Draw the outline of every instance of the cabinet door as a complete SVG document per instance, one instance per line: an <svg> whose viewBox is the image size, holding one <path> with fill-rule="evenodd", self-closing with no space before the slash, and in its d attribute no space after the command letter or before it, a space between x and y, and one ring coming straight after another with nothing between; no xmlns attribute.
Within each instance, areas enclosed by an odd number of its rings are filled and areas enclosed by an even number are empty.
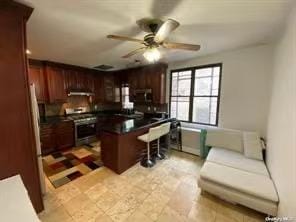
<svg viewBox="0 0 296 222"><path fill-rule="evenodd" d="M66 69L64 70L65 82L65 90L68 92L72 90L77 88L77 72L75 70L71 69Z"/></svg>
<svg viewBox="0 0 296 222"><path fill-rule="evenodd" d="M34 65L30 65L29 68L29 82L30 84L34 84L35 86L37 101L42 103L47 102L46 89L44 74L43 66Z"/></svg>
<svg viewBox="0 0 296 222"><path fill-rule="evenodd" d="M64 75L64 70L60 68L47 66L46 69L46 73L48 82L48 86L49 100L51 103L60 102L65 102L67 98L66 92L64 84L65 80Z"/></svg>
<svg viewBox="0 0 296 222"><path fill-rule="evenodd" d="M103 80L103 76L99 73L95 73L94 76L94 94L95 92L94 101L96 103L100 103L104 102L104 91Z"/></svg>
<svg viewBox="0 0 296 222"><path fill-rule="evenodd" d="M111 73L109 74L105 74L104 77L104 101L108 103L110 102L114 102L115 98L115 90L114 81L114 77Z"/></svg>
<svg viewBox="0 0 296 222"><path fill-rule="evenodd" d="M60 149L69 148L73 146L74 146L74 125L72 121L68 121L64 122L61 122L56 125L55 133L56 137L57 148Z"/></svg>
<svg viewBox="0 0 296 222"><path fill-rule="evenodd" d="M56 147L56 143L54 131L54 126L52 125L45 125L47 126L42 126L40 130L40 134L41 148L42 155L46 155L55 151Z"/></svg>
<svg viewBox="0 0 296 222"><path fill-rule="evenodd" d="M144 89L148 88L146 86L145 70L146 72L145 68L139 68L136 76L137 79L138 89Z"/></svg>
<svg viewBox="0 0 296 222"><path fill-rule="evenodd" d="M145 67L144 72L145 84L145 88L150 89L152 89L153 85L152 83L153 75L153 69L150 68L152 67L147 66L149 67Z"/></svg>
<svg viewBox="0 0 296 222"><path fill-rule="evenodd" d="M94 75L93 73L88 71L88 72L85 73L86 77L86 89L92 92L94 92L94 79L95 81Z"/></svg>
<svg viewBox="0 0 296 222"><path fill-rule="evenodd" d="M153 103L158 104L162 104L166 103L166 66L164 65L158 65L154 67L153 66L151 77L152 75L152 82L151 80L152 85Z"/></svg>

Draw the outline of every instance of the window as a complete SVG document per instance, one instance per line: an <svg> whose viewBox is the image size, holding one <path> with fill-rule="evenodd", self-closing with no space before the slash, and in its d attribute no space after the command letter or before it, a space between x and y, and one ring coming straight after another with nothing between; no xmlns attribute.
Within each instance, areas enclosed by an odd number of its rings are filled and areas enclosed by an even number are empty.
<svg viewBox="0 0 296 222"><path fill-rule="evenodd" d="M216 126L218 123L218 117L219 105L221 76L222 64L215 64L198 67L194 67L180 70L172 70L171 75L170 107L170 116L179 120L187 122L198 123L196 124L212 125Z"/></svg>

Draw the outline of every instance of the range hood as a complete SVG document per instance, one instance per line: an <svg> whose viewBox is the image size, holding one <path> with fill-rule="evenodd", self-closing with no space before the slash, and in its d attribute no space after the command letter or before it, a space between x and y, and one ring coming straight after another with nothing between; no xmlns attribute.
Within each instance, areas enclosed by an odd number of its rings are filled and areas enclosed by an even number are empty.
<svg viewBox="0 0 296 222"><path fill-rule="evenodd" d="M89 90L81 90L71 89L73 90L69 90L67 95L70 96L94 96L95 94Z"/></svg>

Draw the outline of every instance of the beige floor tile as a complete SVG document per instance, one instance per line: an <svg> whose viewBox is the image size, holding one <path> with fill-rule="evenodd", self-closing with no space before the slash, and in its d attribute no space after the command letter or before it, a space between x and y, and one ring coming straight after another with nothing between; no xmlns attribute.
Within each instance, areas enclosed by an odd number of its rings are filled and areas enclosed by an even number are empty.
<svg viewBox="0 0 296 222"><path fill-rule="evenodd" d="M85 194L92 200L96 202L100 198L102 194L108 191L108 188L106 187L101 183L97 183L97 184L89 189L90 190L85 191Z"/></svg>
<svg viewBox="0 0 296 222"><path fill-rule="evenodd" d="M93 221L96 222L113 222L111 218L107 215L105 214L103 214L99 216Z"/></svg>
<svg viewBox="0 0 296 222"><path fill-rule="evenodd" d="M181 183L176 190L171 196L171 198L168 204L168 206L176 211L181 214L187 216L191 209L196 195L196 190L197 188L186 183Z"/></svg>
<svg viewBox="0 0 296 222"><path fill-rule="evenodd" d="M209 193L204 192L203 194L197 195L197 198L195 200L199 205L209 208L215 211L217 210L218 206L218 205L223 201L218 198L214 196L209 194Z"/></svg>
<svg viewBox="0 0 296 222"><path fill-rule="evenodd" d="M92 222L96 221L97 218L101 215L103 215L103 211L98 208L94 203L89 203L84 206L78 211L75 212L72 216L75 222Z"/></svg>
<svg viewBox="0 0 296 222"><path fill-rule="evenodd" d="M106 212L120 200L120 197L116 194L113 193L109 191L106 191L106 192L102 194L100 199L96 202L96 204L99 208L105 212Z"/></svg>
<svg viewBox="0 0 296 222"><path fill-rule="evenodd" d="M191 222L191 220L182 215L179 214L174 210L166 206L159 216L156 221L159 222Z"/></svg>
<svg viewBox="0 0 296 222"><path fill-rule="evenodd" d="M53 192L47 192L43 199L44 205L44 211L48 212L57 208L60 206L61 206L61 202Z"/></svg>
<svg viewBox="0 0 296 222"><path fill-rule="evenodd" d="M105 213L115 222L122 222L126 220L136 209L137 205L136 202L132 201L128 202L122 200L118 202Z"/></svg>
<svg viewBox="0 0 296 222"><path fill-rule="evenodd" d="M229 203L225 201L221 201L218 205L217 208L217 218L220 218L222 219L219 219L223 221L224 218L220 217L221 216L218 217L218 214L221 215L225 216L228 220L232 219L232 221L237 222L243 222L243 219L244 215L242 212L242 211L239 206Z"/></svg>
<svg viewBox="0 0 296 222"><path fill-rule="evenodd" d="M152 220L144 214L141 212L136 210L131 216L127 218L128 219L124 221L126 222L153 222L153 220Z"/></svg>
<svg viewBox="0 0 296 222"><path fill-rule="evenodd" d="M61 221L66 222L80 221L87 222L115 222L119 221L132 222L149 222L153 221L174 222L243 222L255 222L264 221L264 215L244 207L234 205L219 199L207 193L200 194L200 190L197 185L197 178L203 162L197 157L183 153L177 152L173 152L171 158L166 160L158 161L155 167L147 169L137 164L119 176L105 167L101 167L67 184L56 189L47 181L48 192L44 199L45 207L45 211L38 215L42 221L49 222L57 222Z"/></svg>
<svg viewBox="0 0 296 222"><path fill-rule="evenodd" d="M94 204L85 194L82 193L80 194L63 204L63 205L69 214L72 216L77 212L79 211L86 206L93 203Z"/></svg>
<svg viewBox="0 0 296 222"><path fill-rule="evenodd" d="M72 219L70 215L67 212L63 206L61 206L49 212L42 214L39 216L41 221L44 222L60 222L58 221L68 222L72 221Z"/></svg>
<svg viewBox="0 0 296 222"><path fill-rule="evenodd" d="M74 184L69 183L57 189L56 190L55 192L57 197L60 201L62 204L70 200L75 197L81 193L78 188L73 185Z"/></svg>
<svg viewBox="0 0 296 222"><path fill-rule="evenodd" d="M119 176L113 176L115 177L108 178L103 181L104 186L109 190L114 193L122 197L123 196L127 194L132 188L132 185L129 184L128 181Z"/></svg>
<svg viewBox="0 0 296 222"><path fill-rule="evenodd" d="M251 215L249 216L245 215L243 221L246 222L263 222L267 221L265 219L266 216L262 216L261 214L261 216L257 216Z"/></svg>
<svg viewBox="0 0 296 222"><path fill-rule="evenodd" d="M145 180L143 180L135 184L135 186L136 186L141 189L149 193L150 193L156 189L161 183L162 182L158 179L154 178L147 179L149 178L145 178Z"/></svg>
<svg viewBox="0 0 296 222"><path fill-rule="evenodd" d="M88 175L82 176L86 178L81 178L83 179L78 178L78 179L73 181L72 184L76 186L81 192L85 192L86 191L97 184L98 183L100 182L96 177L91 174L86 174Z"/></svg>
<svg viewBox="0 0 296 222"><path fill-rule="evenodd" d="M208 207L201 205L197 203L194 203L188 215L188 218L194 221L199 222L204 222L202 221L210 222L214 222L216 218L216 211Z"/></svg>
<svg viewBox="0 0 296 222"><path fill-rule="evenodd" d="M161 212L168 202L169 201L169 197L156 191L154 192L152 192L144 201L141 205L140 204L139 210L151 219L154 220L156 220Z"/></svg>

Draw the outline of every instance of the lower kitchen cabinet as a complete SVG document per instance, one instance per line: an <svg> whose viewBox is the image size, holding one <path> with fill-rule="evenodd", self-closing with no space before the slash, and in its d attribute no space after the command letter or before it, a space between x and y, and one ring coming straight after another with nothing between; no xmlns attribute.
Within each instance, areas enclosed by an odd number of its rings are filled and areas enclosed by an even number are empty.
<svg viewBox="0 0 296 222"><path fill-rule="evenodd" d="M65 122L58 123L55 129L55 134L56 139L57 149L62 149L74 146L74 125L72 121L69 121Z"/></svg>
<svg viewBox="0 0 296 222"><path fill-rule="evenodd" d="M40 132L41 148L42 155L46 155L55 151L56 146L55 137L54 129L54 125L43 125L41 128Z"/></svg>
<svg viewBox="0 0 296 222"><path fill-rule="evenodd" d="M73 147L75 142L74 137L74 125L72 121L64 121L66 122L62 122L51 124L42 125L40 131L41 131L40 135L41 145L42 155L46 155L62 149Z"/></svg>

